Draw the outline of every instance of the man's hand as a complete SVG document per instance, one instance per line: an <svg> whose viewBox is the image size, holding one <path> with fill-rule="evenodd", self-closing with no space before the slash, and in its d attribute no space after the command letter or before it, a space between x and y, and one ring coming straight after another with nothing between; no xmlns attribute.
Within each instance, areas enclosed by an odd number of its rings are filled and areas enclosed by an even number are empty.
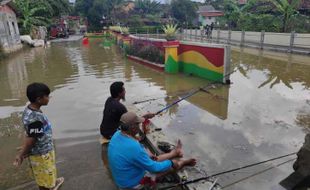
<svg viewBox="0 0 310 190"><path fill-rule="evenodd" d="M24 159L25 158L29 156L29 153L31 149L34 145L36 141L36 139L35 138L26 136L24 139L24 143L23 146L18 148L19 150L19 152L15 159L15 161L13 163L14 166L20 166L22 163Z"/></svg>
<svg viewBox="0 0 310 190"><path fill-rule="evenodd" d="M143 116L145 119L151 119L152 118L157 114L153 113L148 113Z"/></svg>
<svg viewBox="0 0 310 190"><path fill-rule="evenodd" d="M142 125L142 130L144 134L149 134L150 132L150 127L147 125Z"/></svg>
<svg viewBox="0 0 310 190"><path fill-rule="evenodd" d="M17 155L14 162L13 161L13 165L17 167L21 165L24 159L25 158L21 155Z"/></svg>

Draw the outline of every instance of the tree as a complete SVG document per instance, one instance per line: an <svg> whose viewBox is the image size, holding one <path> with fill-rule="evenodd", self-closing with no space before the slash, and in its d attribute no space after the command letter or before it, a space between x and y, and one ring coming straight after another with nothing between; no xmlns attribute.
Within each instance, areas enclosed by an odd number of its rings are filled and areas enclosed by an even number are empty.
<svg viewBox="0 0 310 190"><path fill-rule="evenodd" d="M205 0L204 4L205 3L207 5L211 5L217 10L223 10L224 8L224 0Z"/></svg>
<svg viewBox="0 0 310 190"><path fill-rule="evenodd" d="M19 16L18 20L20 24L22 27L22 33L24 33L29 34L32 27L35 26L45 26L50 22L50 18L52 15L52 9L50 5L45 1L37 0L15 0L15 5L21 15Z"/></svg>
<svg viewBox="0 0 310 190"><path fill-rule="evenodd" d="M111 20L112 24L116 24L116 13L117 15L116 11L119 7L121 5L126 1L122 0L107 0L108 6L109 9L107 10L112 10L109 13Z"/></svg>
<svg viewBox="0 0 310 190"><path fill-rule="evenodd" d="M233 28L237 27L237 24L242 15L242 8L240 7L239 6L236 1L232 0L225 0L224 3L224 16L228 25L229 28Z"/></svg>
<svg viewBox="0 0 310 190"><path fill-rule="evenodd" d="M125 2L125 0L77 0L75 8L75 13L87 17L88 21L90 25L91 29L97 30L102 27L101 26L100 21L102 21L104 15L105 19L107 19L113 24L117 24L117 11Z"/></svg>
<svg viewBox="0 0 310 190"><path fill-rule="evenodd" d="M288 27L293 16L297 15L298 13L297 9L300 4L300 0L266 0L272 3L276 8L276 10L280 13L283 20L283 27L282 31L284 32L288 32Z"/></svg>
<svg viewBox="0 0 310 190"><path fill-rule="evenodd" d="M148 0L136 0L135 3L135 8L134 6L135 13L141 14L140 15L144 18L146 15L151 14L158 14L156 13L160 12L160 3L156 1Z"/></svg>
<svg viewBox="0 0 310 190"><path fill-rule="evenodd" d="M18 17L19 24L21 25L21 32L24 33L29 34L30 31L33 26L47 26L50 22L52 17L57 17L61 15L62 14L66 14L70 12L70 8L69 4L67 0L15 0L14 3L19 14Z"/></svg>
<svg viewBox="0 0 310 190"><path fill-rule="evenodd" d="M173 17L178 21L181 26L185 24L186 25L191 24L194 19L197 18L197 8L194 3L190 0L172 0L171 5L170 11Z"/></svg>
<svg viewBox="0 0 310 190"><path fill-rule="evenodd" d="M71 12L72 11L68 0L46 0L48 4L49 4L52 9L52 13L53 15L51 16L55 17L59 16L63 14L67 14Z"/></svg>

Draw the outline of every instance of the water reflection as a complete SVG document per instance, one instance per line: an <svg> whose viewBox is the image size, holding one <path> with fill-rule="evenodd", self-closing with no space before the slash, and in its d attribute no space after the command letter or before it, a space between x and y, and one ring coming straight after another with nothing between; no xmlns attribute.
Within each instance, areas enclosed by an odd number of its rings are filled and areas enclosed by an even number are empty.
<svg viewBox="0 0 310 190"><path fill-rule="evenodd" d="M309 73L310 65L303 61L296 61L295 57L288 58L278 57L262 52L250 53L246 51L232 51L232 59L233 65L242 66L231 77L233 84L229 86L219 86L209 89L210 93L201 92L173 107L160 116L153 119L156 125L163 128L170 140L180 138L184 141L185 154L191 154L199 159L201 168L211 173L254 162L294 151L300 147L305 131L309 128L310 102L310 77ZM157 111L177 100L184 94L195 88L207 85L209 81L186 75L170 75L158 72L124 59L119 53L117 48L104 49L99 46L100 40L93 40L87 48L78 43L57 44L45 50L41 49L27 49L23 52L2 62L0 66L0 101L0 149L1 153L0 162L0 188L7 187L29 180L25 170L20 170L21 174L20 180L9 180L11 176L4 175L4 168L7 173L12 174L17 171L10 167L3 167L10 163L15 153L15 149L20 143L21 125L15 123L20 120L19 113L27 102L24 90L27 84L34 81L46 82L52 90L52 98L49 105L43 108L53 125L58 150L68 149L96 142L99 135L98 127L101 121L104 102L110 94L109 89L110 84L117 80L124 81L127 93L127 100L126 104L151 98L164 97L158 100L137 105L141 113ZM288 165L284 165L273 170L266 172L247 181L236 184L227 189L271 189L293 169ZM261 169L254 168L232 175L222 176L219 182L224 185ZM66 157L66 152L63 152L63 163L72 163Z"/></svg>
<svg viewBox="0 0 310 190"><path fill-rule="evenodd" d="M178 100L183 96L184 96L200 87L205 87L211 82L201 79L185 75L169 75L157 72L145 72L144 67L139 65L135 65L134 71L138 74L139 77L143 78L152 84L160 87L166 93L162 95L167 97L163 99L163 101L150 102L144 103L147 105L142 108L148 107L152 111L156 111L169 105ZM210 89L209 88L210 94L202 91L187 99L188 102L197 106L222 119L227 119L229 88L219 85L218 86L214 85L213 86L209 85ZM167 111L169 115L173 115L178 112L179 105L175 105ZM153 97L156 92L150 91L150 95L141 100L144 100ZM150 88L145 89L150 90Z"/></svg>
<svg viewBox="0 0 310 190"><path fill-rule="evenodd" d="M230 77L233 83L230 87L229 92L229 98L228 115L226 121L213 116L208 109L202 109L186 102L179 105L179 111L175 113L177 117L166 125L171 126L165 129L170 139L182 138L186 148L186 154L191 155L196 155L200 160L201 167L211 174L228 169L240 166L296 151L301 146L304 133L309 127L308 119L310 114L310 107L308 103L310 96L310 92L309 88L310 82L310 65L302 63L292 63L275 58L265 57L263 51L254 55L245 52L233 51L232 56L233 64L241 67ZM227 187L227 189L275 189L280 188L278 184L280 180L292 171L290 164L287 163L276 168L264 172L248 180ZM270 165L264 165L236 173L226 175L221 177L219 182L224 186L230 184L235 181L248 176L268 167Z"/></svg>
<svg viewBox="0 0 310 190"><path fill-rule="evenodd" d="M47 50L40 48L24 49L22 53L18 53L11 56L7 59L2 60L0 66L1 79L0 82L0 88L2 89L0 92L0 105L19 106L23 106L27 101L25 94L25 90L27 85L32 82L39 81L43 82L48 84L53 91L58 85L66 83L66 79L68 78L76 72L76 70L66 58L66 54L63 47L59 46ZM48 60L54 60L51 62Z"/></svg>
<svg viewBox="0 0 310 190"><path fill-rule="evenodd" d="M29 174L28 165L24 164L20 169L15 168L12 163L16 155L17 151L17 147L19 147L22 138L21 117L21 112L14 112L8 117L4 118L0 118L0 154L1 152L0 161L0 189L6 189L9 187L15 186L17 181L19 185L27 182L31 179Z"/></svg>
<svg viewBox="0 0 310 190"><path fill-rule="evenodd" d="M296 63L294 59L292 54L284 55L288 58L282 61L283 57L278 58L277 56L265 56L263 50L258 50L255 55L249 53L245 53L242 47L239 52L234 52L232 55L233 62L240 64L242 66L238 69L246 78L247 72L253 69L263 71L266 79L258 86L260 88L266 86L273 88L273 86L281 83L285 84L288 88L292 89L293 87L290 83L300 83L305 87L303 88L309 89L310 85L310 80L309 76L310 72L309 65L309 61L307 58L303 58L302 63Z"/></svg>
<svg viewBox="0 0 310 190"><path fill-rule="evenodd" d="M297 154L297 159L293 165L294 170L295 171L282 181L280 183L285 189L290 190L305 190L309 188L310 186L310 161L309 163L310 157L310 133L305 136L305 141L303 145L300 149Z"/></svg>

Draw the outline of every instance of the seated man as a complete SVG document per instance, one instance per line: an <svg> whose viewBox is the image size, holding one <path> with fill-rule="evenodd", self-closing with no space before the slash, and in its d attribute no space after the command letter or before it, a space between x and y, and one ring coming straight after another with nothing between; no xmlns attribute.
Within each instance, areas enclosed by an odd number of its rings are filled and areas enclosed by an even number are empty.
<svg viewBox="0 0 310 190"><path fill-rule="evenodd" d="M280 185L284 187L285 189L290 190L308 190L310 187L310 133L306 135L304 144L303 145L300 149L297 154L297 159L294 164L293 166L294 172L287 177L287 178L280 182Z"/></svg>
<svg viewBox="0 0 310 190"><path fill-rule="evenodd" d="M160 176L168 172L172 169L180 169L186 166L193 166L197 163L195 159L181 160L172 159L176 157L181 157L183 153L182 153L180 141L174 150L166 154L160 155L153 160L142 145L137 141L135 137L139 131L139 124L145 120L139 117L135 113L127 112L121 116L121 130L116 132L111 139L110 144L108 150L108 156L110 168L114 179L118 187L124 189L142 189L141 184L147 172Z"/></svg>

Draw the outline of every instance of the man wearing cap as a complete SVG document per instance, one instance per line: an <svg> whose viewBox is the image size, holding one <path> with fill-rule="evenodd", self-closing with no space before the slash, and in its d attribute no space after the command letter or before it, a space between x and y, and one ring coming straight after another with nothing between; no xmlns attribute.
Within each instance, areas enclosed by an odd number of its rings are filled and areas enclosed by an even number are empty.
<svg viewBox="0 0 310 190"><path fill-rule="evenodd" d="M139 131L139 126L145 119L141 117L138 117L135 113L131 112L127 112L121 116L121 130L116 132L113 136L110 142L108 150L108 154L109 164L114 180L119 188L124 189L142 189L142 182L144 179L147 172L154 174L161 175L168 172L172 169L180 169L186 166L193 166L197 163L195 159L181 160L176 160L172 158L180 157L184 154L181 149L182 148L179 141L175 149L170 152L166 154L160 155L153 160L142 145L137 141L135 137Z"/></svg>
<svg viewBox="0 0 310 190"><path fill-rule="evenodd" d="M102 159L104 163L105 167L106 166L108 165L107 154L107 150L108 144L111 138L118 128L120 123L120 118L123 114L127 112L127 110L125 106L119 101L124 100L125 100L125 96L126 92L124 87L124 83L120 81L119 81L112 83L110 87L110 92L111 96L106 100L103 112L103 118L100 127L100 132L102 136L101 142L102 146ZM147 119L149 119L155 116L156 115L152 113L148 113L143 116L143 117Z"/></svg>

